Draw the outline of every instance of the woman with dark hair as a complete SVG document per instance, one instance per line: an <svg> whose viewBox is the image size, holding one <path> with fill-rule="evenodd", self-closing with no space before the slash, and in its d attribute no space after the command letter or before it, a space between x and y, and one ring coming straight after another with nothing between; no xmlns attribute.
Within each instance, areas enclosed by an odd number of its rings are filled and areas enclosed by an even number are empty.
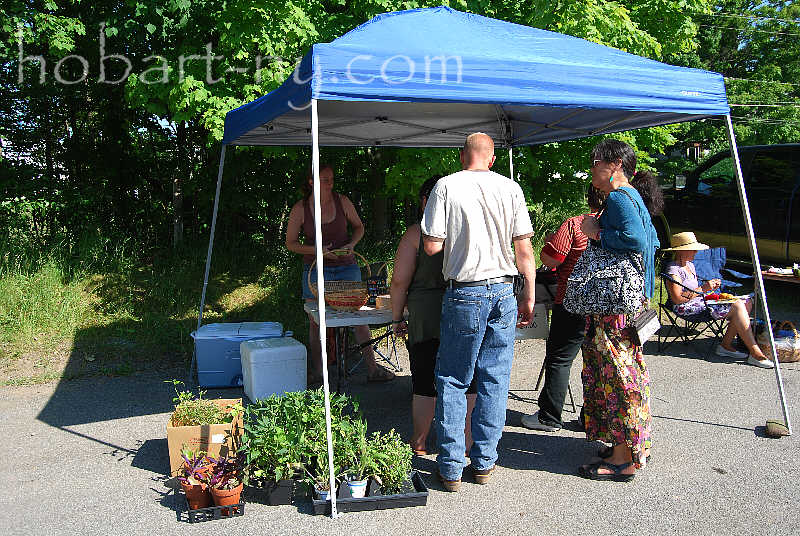
<svg viewBox="0 0 800 536"><path fill-rule="evenodd" d="M657 176L649 171L638 171L629 182L639 193L648 211L651 216L658 216L663 213L664 203L663 193L658 182Z"/></svg>
<svg viewBox="0 0 800 536"><path fill-rule="evenodd" d="M584 364L582 375L584 390L584 424L588 441L598 440L611 443L612 447L601 450L600 461L580 467L579 473L584 477L599 480L627 481L633 479L636 469L645 466L651 442L650 383L649 372L643 357L642 347L634 342L629 324L633 318L622 315L590 315L587 319L587 329L582 348ZM597 144L592 151L592 185L608 194L606 205L598 218L586 217L580 229L605 249L641 255L644 267L645 297L651 298L654 288L654 252L660 245L647 208L640 194L629 182L635 176L636 158L634 151L627 143L613 139L606 139ZM659 188L656 182L643 187L653 200L658 195L652 188Z"/></svg>
<svg viewBox="0 0 800 536"><path fill-rule="evenodd" d="M353 204L348 198L333 191L334 172L330 165L324 164L320 166L320 199L322 222L323 259L324 263L323 272L326 281L361 281L361 271L352 254L337 255L333 250L352 250L364 235L364 226ZM302 296L307 302L316 300L308 284L308 275L315 258L315 229L313 209L313 190L312 175L310 171L301 186L305 196L292 207L287 224L286 247L291 251L303 255L304 266L302 274ZM311 373L309 383L320 383L322 376L321 348L317 324L309 314L309 341L311 348ZM368 370L367 381L386 381L394 379L394 373L376 364L372 347L368 345L363 352ZM368 326L356 326L355 331L357 340L361 343L371 338ZM311 272L311 279L316 281L316 264ZM301 229L305 239L303 243L299 240ZM349 234L348 223L351 229Z"/></svg>
<svg viewBox="0 0 800 536"><path fill-rule="evenodd" d="M427 455L426 440L433 420L437 393L434 373L439 343L442 302L446 287L443 275L443 251L429 257L424 251L419 222L409 227L400 240L395 258L390 290L394 333L407 337L406 344L409 352L413 390L412 408L413 434L409 444L417 455ZM471 415L476 399L476 384L474 380L467 390L467 413L465 425L465 445L468 452L472 444L471 435ZM429 195L440 176L435 176L424 182L419 191L420 214L424 211ZM403 311L408 306L408 320L403 320Z"/></svg>

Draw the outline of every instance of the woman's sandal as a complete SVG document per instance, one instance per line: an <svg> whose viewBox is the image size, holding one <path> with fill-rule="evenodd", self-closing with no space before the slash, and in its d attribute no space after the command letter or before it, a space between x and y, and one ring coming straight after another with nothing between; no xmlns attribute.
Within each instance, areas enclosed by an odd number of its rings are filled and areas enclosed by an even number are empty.
<svg viewBox="0 0 800 536"><path fill-rule="evenodd" d="M601 461L579 467L579 475L585 478L594 480L605 481L628 482L634 479L635 474L625 474L621 472L633 465L633 461L618 465L601 460ZM599 473L600 468L609 469L612 473Z"/></svg>
<svg viewBox="0 0 800 536"><path fill-rule="evenodd" d="M395 374L389 370L385 368L378 366L372 374L368 374L367 379L368 382L384 382L391 381L395 379Z"/></svg>
<svg viewBox="0 0 800 536"><path fill-rule="evenodd" d="M601 448L598 452L598 456L602 459L610 458L613 454L613 446L606 446ZM648 454L646 457L646 465L652 464L652 454Z"/></svg>

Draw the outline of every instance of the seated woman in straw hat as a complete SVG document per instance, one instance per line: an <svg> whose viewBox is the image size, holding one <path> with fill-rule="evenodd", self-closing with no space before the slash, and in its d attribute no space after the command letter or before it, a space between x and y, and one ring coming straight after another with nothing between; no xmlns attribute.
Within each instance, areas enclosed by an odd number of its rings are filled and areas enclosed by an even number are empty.
<svg viewBox="0 0 800 536"><path fill-rule="evenodd" d="M665 266L665 273L682 285L666 280L666 286L675 313L681 316L688 316L706 314L715 319L726 319L730 322L721 341L716 350L716 355L746 359L748 364L764 368L774 368L774 363L765 356L757 344L750 327L749 313L753 305L749 299L745 302L739 300L729 304L706 304L701 294L718 289L721 283L718 278L699 284L693 260L697 251L708 249L707 245L699 243L692 231L671 235L671 246L663 251L674 251L674 260ZM732 345L733 339L737 333L750 351L749 355L735 350Z"/></svg>

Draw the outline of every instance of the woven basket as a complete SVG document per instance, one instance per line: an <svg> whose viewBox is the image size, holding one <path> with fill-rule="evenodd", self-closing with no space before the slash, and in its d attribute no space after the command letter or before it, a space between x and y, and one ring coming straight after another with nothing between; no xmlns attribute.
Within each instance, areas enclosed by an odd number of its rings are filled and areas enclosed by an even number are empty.
<svg viewBox="0 0 800 536"><path fill-rule="evenodd" d="M352 312L358 310L366 304L369 298L366 282L360 281L329 281L325 280L325 304L335 310ZM316 263L316 258L308 270L308 285L314 297L318 297L318 291L316 282L312 283L311 272ZM362 255L354 251L339 249L331 252L345 251L356 256L365 264L368 276L371 275L369 264Z"/></svg>
<svg viewBox="0 0 800 536"><path fill-rule="evenodd" d="M782 329L793 331L793 337L775 338L777 356L780 362L789 363L800 361L800 335L794 325L789 321L776 321L772 323L773 325L773 333ZM768 358L772 356L772 352L767 333L765 329L757 338L758 345Z"/></svg>

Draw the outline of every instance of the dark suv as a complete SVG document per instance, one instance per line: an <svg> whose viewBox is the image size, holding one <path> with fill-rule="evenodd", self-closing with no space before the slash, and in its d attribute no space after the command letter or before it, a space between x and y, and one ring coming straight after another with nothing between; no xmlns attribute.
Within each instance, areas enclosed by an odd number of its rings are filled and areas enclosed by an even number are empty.
<svg viewBox="0 0 800 536"><path fill-rule="evenodd" d="M739 146L739 154L759 256L764 264L790 265L800 258L800 144ZM711 157L686 176L685 188L667 191L664 213L672 233L693 231L700 241L715 247L726 247L729 259L750 262L750 255L732 158L728 150Z"/></svg>

